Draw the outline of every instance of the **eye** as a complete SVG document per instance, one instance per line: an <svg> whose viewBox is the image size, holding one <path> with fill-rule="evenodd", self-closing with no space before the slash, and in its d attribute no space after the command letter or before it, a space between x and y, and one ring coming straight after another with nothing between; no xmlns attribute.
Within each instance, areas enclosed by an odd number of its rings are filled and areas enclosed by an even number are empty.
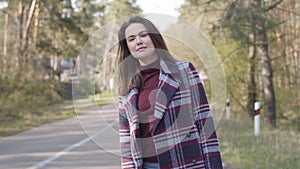
<svg viewBox="0 0 300 169"><path fill-rule="evenodd" d="M141 37L145 37L149 35L148 34L147 32L144 32L140 34Z"/></svg>
<svg viewBox="0 0 300 169"><path fill-rule="evenodd" d="M130 37L126 39L128 40L127 41L131 42L132 41L134 40L134 37Z"/></svg>

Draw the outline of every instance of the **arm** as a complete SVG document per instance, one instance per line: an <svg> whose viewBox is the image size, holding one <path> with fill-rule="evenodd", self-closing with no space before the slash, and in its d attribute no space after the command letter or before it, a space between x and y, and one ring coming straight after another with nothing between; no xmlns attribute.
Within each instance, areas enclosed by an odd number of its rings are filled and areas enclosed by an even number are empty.
<svg viewBox="0 0 300 169"><path fill-rule="evenodd" d="M130 127L126 114L124 106L120 97L119 98L119 131L120 139L121 157L121 165L122 169L130 169L135 168L131 152L130 137Z"/></svg>
<svg viewBox="0 0 300 169"><path fill-rule="evenodd" d="M190 82L191 86L192 98L193 107L195 118L195 122L201 137L201 146L203 154L205 161L206 168L215 169L222 169L222 162L219 147L218 141L213 120L210 110L205 91L202 83L197 71L191 63L189 65L188 75Z"/></svg>

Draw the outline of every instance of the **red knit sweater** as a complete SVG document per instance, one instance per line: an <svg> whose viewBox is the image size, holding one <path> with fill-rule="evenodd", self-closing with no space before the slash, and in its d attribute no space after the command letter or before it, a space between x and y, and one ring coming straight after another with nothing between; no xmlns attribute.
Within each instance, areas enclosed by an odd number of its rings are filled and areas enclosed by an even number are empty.
<svg viewBox="0 0 300 169"><path fill-rule="evenodd" d="M152 136L153 125L154 111L155 102L159 76L159 59L154 62L146 66L140 66L141 73L143 78L144 86L140 89L138 99L138 103L139 115L140 125L141 137L143 138L142 145L142 149L143 153L144 161L149 162L155 163L158 162L155 154L155 150L153 141Z"/></svg>

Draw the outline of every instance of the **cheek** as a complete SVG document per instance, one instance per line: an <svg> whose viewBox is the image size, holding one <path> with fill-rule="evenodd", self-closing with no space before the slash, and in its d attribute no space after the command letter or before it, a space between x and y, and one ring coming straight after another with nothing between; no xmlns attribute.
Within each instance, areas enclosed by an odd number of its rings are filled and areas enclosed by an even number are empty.
<svg viewBox="0 0 300 169"><path fill-rule="evenodd" d="M154 45L151 39L149 37L146 42L148 47L154 48Z"/></svg>
<svg viewBox="0 0 300 169"><path fill-rule="evenodd" d="M134 44L130 43L127 43L128 49L129 49L131 53L135 50L135 48Z"/></svg>

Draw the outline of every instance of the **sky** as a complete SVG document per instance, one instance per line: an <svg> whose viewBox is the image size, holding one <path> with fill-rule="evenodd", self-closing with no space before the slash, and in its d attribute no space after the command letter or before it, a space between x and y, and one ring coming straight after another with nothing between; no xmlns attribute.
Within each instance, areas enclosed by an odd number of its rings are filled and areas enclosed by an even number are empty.
<svg viewBox="0 0 300 169"><path fill-rule="evenodd" d="M184 0L137 0L137 4L142 8L144 13L158 13L165 14L177 17L179 14L175 9L180 7L181 4L183 4ZM0 8L6 7L7 4L2 1L0 1Z"/></svg>
<svg viewBox="0 0 300 169"><path fill-rule="evenodd" d="M0 1L0 9L6 8L7 7L7 3L4 1Z"/></svg>
<svg viewBox="0 0 300 169"><path fill-rule="evenodd" d="M180 5L184 3L184 0L137 0L137 4L141 7L144 13L158 13L165 14L173 16L179 16L179 11L178 13L175 9L180 7Z"/></svg>

